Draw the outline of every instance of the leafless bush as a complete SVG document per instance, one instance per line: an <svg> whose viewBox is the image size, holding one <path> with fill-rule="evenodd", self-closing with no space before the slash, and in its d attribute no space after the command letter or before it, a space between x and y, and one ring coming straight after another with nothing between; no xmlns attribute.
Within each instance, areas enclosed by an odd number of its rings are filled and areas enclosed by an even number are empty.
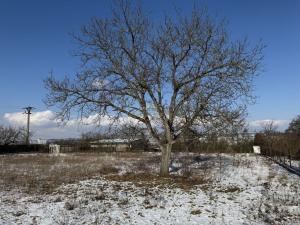
<svg viewBox="0 0 300 225"><path fill-rule="evenodd" d="M18 144L23 143L24 143L25 139L25 129L23 128L18 128L10 127L12 126L7 127L0 125L0 145Z"/></svg>

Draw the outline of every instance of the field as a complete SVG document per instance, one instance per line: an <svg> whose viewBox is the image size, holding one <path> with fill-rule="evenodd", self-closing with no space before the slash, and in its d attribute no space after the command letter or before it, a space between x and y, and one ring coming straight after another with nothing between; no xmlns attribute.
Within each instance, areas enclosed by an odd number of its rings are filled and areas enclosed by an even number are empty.
<svg viewBox="0 0 300 225"><path fill-rule="evenodd" d="M159 153L130 153L73 153L56 155L38 154L0 155L0 224L8 225L13 224L49 225L56 224L66 225L73 224L168 224L176 225L189 224L229 224L240 225L263 224L293 225L300 224L300 186L299 177L288 172L276 164L262 157L251 154L207 154L177 153L172 156L171 173L170 178L161 178L157 176L160 158Z"/></svg>

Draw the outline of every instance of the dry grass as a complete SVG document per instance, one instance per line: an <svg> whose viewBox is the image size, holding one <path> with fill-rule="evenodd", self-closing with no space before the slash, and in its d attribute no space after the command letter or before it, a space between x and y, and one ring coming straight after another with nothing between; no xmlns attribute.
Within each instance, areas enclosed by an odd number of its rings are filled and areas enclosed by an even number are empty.
<svg viewBox="0 0 300 225"><path fill-rule="evenodd" d="M187 190L195 186L196 185L201 185L210 183L211 181L208 177L200 176L186 176L172 175L168 177L160 177L160 176L156 174L142 173L126 173L128 174L120 175L116 174L112 175L108 175L104 177L107 179L120 182L129 182L133 183L138 186L152 187L169 188L181 188Z"/></svg>
<svg viewBox="0 0 300 225"><path fill-rule="evenodd" d="M137 185L171 187L177 187L185 189L189 189L195 185L199 185L206 184L210 182L207 174L208 170L204 169L205 173L196 173L182 168L183 172L182 175L174 175L167 178L162 178L157 175L160 161L159 154L140 152L125 152L95 153L90 152L88 153L73 153L61 154L57 156L44 153L36 154L28 154L4 155L0 156L0 188L4 190L9 190L15 188L20 189L28 193L52 193L59 185L70 183L74 183L82 180L96 178L100 176L104 176L108 179L118 181L128 181ZM183 164L192 162L194 156L187 156L175 155L176 160L182 162Z"/></svg>
<svg viewBox="0 0 300 225"><path fill-rule="evenodd" d="M4 155L0 156L0 189L7 190L17 188L29 193L50 193L57 187L62 184L73 183L81 180L95 178L107 174L115 174L119 172L119 168L128 164L132 165L136 164L136 168L143 164L142 162L155 161L150 154L130 153L76 153L62 154L57 156L46 154L33 154L11 155Z"/></svg>

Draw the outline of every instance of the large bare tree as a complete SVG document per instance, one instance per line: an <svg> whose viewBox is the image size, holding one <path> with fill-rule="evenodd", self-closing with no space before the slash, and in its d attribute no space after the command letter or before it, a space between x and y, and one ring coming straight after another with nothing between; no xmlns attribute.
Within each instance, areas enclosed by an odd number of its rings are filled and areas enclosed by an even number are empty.
<svg viewBox="0 0 300 225"><path fill-rule="evenodd" d="M74 110L85 116L92 114L98 114L100 119L103 115L115 118L126 117L133 119L147 128L150 134L160 147L162 155L160 174L166 177L169 173L169 165L172 146L179 138L182 132L188 129L197 127L230 124L239 119L247 103L252 100L252 79L256 75L262 59L262 45L258 44L251 47L247 41L231 40L225 28L224 23L215 21L208 16L205 12L195 9L186 17L178 15L177 19L166 18L160 23L152 21L150 16L139 7L132 6L129 2L119 1L110 18L93 18L89 24L83 27L78 35L74 35L79 47L77 53L82 63L82 70L72 78L57 80L51 75L45 80L45 84L49 91L46 100L48 106L59 106L59 116L64 120L68 119Z"/></svg>

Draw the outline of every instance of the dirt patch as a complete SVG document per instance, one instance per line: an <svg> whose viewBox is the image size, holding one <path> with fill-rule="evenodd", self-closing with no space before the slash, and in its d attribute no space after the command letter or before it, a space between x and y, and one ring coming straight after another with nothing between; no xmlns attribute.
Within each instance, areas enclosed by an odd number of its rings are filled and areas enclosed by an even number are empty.
<svg viewBox="0 0 300 225"><path fill-rule="evenodd" d="M211 182L212 181L207 178L203 177L188 177L176 175L172 175L168 177L160 177L159 175L146 173L126 173L128 174L120 175L109 175L105 176L106 179L114 181L123 182L130 182L138 186L156 187L167 188L173 188L190 189L194 187L196 185L203 185Z"/></svg>

